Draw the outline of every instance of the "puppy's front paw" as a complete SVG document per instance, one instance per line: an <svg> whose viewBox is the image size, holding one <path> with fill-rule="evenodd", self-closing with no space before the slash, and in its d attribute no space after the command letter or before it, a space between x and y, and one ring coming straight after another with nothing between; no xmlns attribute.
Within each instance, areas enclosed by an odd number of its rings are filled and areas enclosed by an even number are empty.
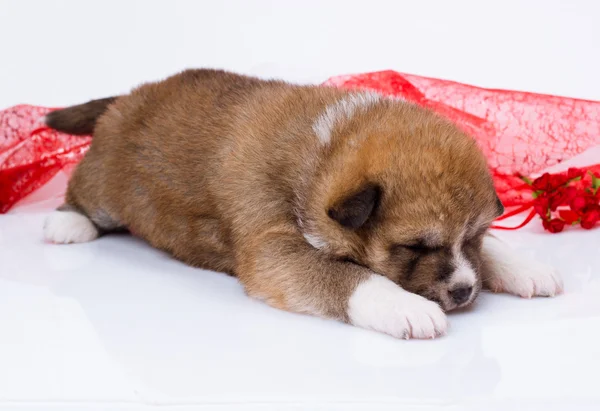
<svg viewBox="0 0 600 411"><path fill-rule="evenodd" d="M358 285L348 302L348 315L352 324L363 328L370 329L388 334L398 338L417 338L421 339L432 338L445 334L448 326L446 315L437 304L418 295L406 291L385 277L378 275L371 275L371 277Z"/></svg>
<svg viewBox="0 0 600 411"><path fill-rule="evenodd" d="M552 297L563 292L563 282L558 272L552 267L520 255L496 238L489 237L484 240L484 253L489 265L489 272L485 274L484 282L487 288L494 292L504 292L520 296L524 298L530 298L536 296Z"/></svg>

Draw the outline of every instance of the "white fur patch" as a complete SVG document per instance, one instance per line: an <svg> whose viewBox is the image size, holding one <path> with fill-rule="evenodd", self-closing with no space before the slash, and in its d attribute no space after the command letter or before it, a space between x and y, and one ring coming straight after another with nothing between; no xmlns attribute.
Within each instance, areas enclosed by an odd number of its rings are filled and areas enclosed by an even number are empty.
<svg viewBox="0 0 600 411"><path fill-rule="evenodd" d="M315 235L305 233L303 235L307 242L312 246L317 249L322 249L326 247L327 246L327 242L326 242L321 238Z"/></svg>
<svg viewBox="0 0 600 411"><path fill-rule="evenodd" d="M318 137L321 143L326 144L330 142L332 133L336 126L343 122L348 120L359 110L366 110L377 102L381 100L382 96L374 92L362 92L348 95L335 103L326 107L325 111L319 116L313 125L313 130Z"/></svg>
<svg viewBox="0 0 600 411"><path fill-rule="evenodd" d="M450 279L450 290L456 285L462 284L471 286L475 285L477 281L477 277L475 271L468 260L464 255L459 245L453 249L453 262L455 270Z"/></svg>
<svg viewBox="0 0 600 411"><path fill-rule="evenodd" d="M420 296L406 291L390 280L382 276L373 274L366 280L359 284L351 296L348 303L348 315L352 324L361 327L385 333L398 338L434 338L445 333L448 327L446 316L437 304Z"/></svg>
<svg viewBox="0 0 600 411"><path fill-rule="evenodd" d="M44 225L44 236L46 241L54 243L79 243L91 241L98 237L98 231L92 221L85 216L75 211L63 211L55 210L47 218Z"/></svg>
<svg viewBox="0 0 600 411"><path fill-rule="evenodd" d="M484 237L483 248L484 256L490 264L489 278L485 279L490 290L496 292L505 292L528 298L535 296L554 296L563 292L563 282L557 271L552 267L522 256L503 242L496 238L488 235Z"/></svg>

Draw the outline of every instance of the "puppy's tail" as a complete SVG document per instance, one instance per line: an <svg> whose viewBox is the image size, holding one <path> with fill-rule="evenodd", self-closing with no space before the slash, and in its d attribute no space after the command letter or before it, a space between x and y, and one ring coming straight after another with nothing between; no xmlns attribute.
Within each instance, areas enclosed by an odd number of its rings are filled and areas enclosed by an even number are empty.
<svg viewBox="0 0 600 411"><path fill-rule="evenodd" d="M43 122L49 127L58 131L73 135L92 135L97 120L107 109L109 105L115 101L118 97L109 97L90 101L86 103L69 107L51 112L44 117Z"/></svg>

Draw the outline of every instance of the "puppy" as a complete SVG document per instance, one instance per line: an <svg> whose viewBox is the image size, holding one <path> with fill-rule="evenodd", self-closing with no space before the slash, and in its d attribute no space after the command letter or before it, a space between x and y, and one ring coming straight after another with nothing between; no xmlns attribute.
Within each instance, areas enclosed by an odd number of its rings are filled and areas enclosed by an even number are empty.
<svg viewBox="0 0 600 411"><path fill-rule="evenodd" d="M50 113L44 121L51 128L71 134L93 134L92 145L70 180L65 204L49 216L45 224L45 239L55 243L81 243L115 230L128 229L159 248L192 265L237 276L248 294L280 309L334 319L401 338L432 338L446 333L447 321L444 312L471 304L483 287L526 297L556 295L562 291L562 282L552 268L522 259L488 233L489 224L503 212L484 158L474 140L449 122L416 105L370 93L263 80L215 70L188 70L160 82L144 84L127 95L94 101Z"/></svg>

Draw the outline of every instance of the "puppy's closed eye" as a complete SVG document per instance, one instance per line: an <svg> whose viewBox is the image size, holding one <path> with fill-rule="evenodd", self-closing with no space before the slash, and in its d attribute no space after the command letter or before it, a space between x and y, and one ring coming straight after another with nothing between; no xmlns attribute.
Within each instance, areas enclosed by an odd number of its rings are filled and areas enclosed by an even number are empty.
<svg viewBox="0 0 600 411"><path fill-rule="evenodd" d="M349 263L357 265L361 265L353 258L348 256L342 256L344 257L340 257L339 260L340 262Z"/></svg>
<svg viewBox="0 0 600 411"><path fill-rule="evenodd" d="M439 251L440 251L444 248L440 246L428 246L421 242L405 244L398 244L394 246L395 251L402 250L406 250L420 255L433 253Z"/></svg>

